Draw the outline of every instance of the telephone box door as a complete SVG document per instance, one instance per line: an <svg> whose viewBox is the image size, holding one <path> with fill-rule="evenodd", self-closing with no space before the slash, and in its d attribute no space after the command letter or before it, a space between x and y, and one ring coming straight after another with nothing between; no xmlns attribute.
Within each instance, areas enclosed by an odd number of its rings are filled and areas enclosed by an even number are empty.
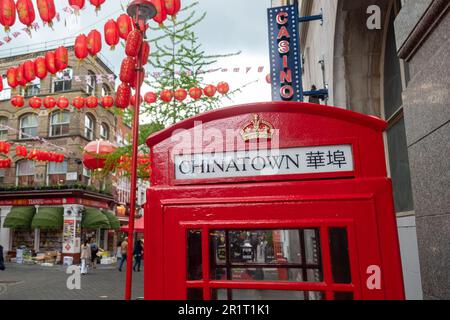
<svg viewBox="0 0 450 320"><path fill-rule="evenodd" d="M316 200L282 201L272 203L250 202L211 204L174 205L165 207L164 234L164 294L166 299L245 300L283 299L310 300L385 299L380 249L378 245L378 227L373 204L369 199L355 199L351 201ZM374 270L368 274L367 270Z"/></svg>

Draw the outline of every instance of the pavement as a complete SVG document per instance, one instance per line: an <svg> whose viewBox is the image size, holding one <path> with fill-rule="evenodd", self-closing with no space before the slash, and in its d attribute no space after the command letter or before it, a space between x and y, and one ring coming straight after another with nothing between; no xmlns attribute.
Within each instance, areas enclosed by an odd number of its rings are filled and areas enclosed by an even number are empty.
<svg viewBox="0 0 450 320"><path fill-rule="evenodd" d="M5 263L6 271L0 271L0 300L123 300L124 296L126 274L125 273L125 265L122 272L118 272L116 264L110 265L98 265L96 269L89 269L89 274L81 276L80 289L68 289L67 285L67 281L71 274L66 274L67 266L58 265L50 267L45 267L37 265L25 265L13 263ZM144 287L143 281L144 277L143 272L143 267L140 272L133 272L133 292L132 299L138 299L143 297Z"/></svg>

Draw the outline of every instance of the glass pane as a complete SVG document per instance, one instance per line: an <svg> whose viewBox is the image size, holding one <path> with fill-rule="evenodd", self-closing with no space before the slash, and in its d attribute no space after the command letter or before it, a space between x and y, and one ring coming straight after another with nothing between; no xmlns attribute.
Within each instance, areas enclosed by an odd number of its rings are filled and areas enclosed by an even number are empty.
<svg viewBox="0 0 450 320"><path fill-rule="evenodd" d="M201 234L201 230L188 230L187 233L187 280L201 280L203 276L202 275L202 257Z"/></svg>
<svg viewBox="0 0 450 320"><path fill-rule="evenodd" d="M353 300L354 298L353 296L353 292L335 292L334 295L334 299L337 300Z"/></svg>
<svg viewBox="0 0 450 320"><path fill-rule="evenodd" d="M49 164L49 174L63 174L67 173L67 161L65 161L61 163L57 163L51 162Z"/></svg>
<svg viewBox="0 0 450 320"><path fill-rule="evenodd" d="M387 135L389 154L389 162L393 187L395 208L396 212L413 211L413 204L411 180L409 161L404 118L402 118L389 129L388 128Z"/></svg>
<svg viewBox="0 0 450 320"><path fill-rule="evenodd" d="M332 273L334 283L351 283L351 276L348 245L347 232L346 228L329 228L329 234L330 250Z"/></svg>
<svg viewBox="0 0 450 320"><path fill-rule="evenodd" d="M35 167L35 163L33 161L25 160L26 161L22 161L18 162L18 166L17 173L18 176L25 176L32 175L34 176Z"/></svg>
<svg viewBox="0 0 450 320"><path fill-rule="evenodd" d="M213 289L211 295L212 293L212 300L324 300L325 298L324 293L320 292L309 291L294 291L272 290L260 290L238 289Z"/></svg>
<svg viewBox="0 0 450 320"><path fill-rule="evenodd" d="M187 300L203 300L203 289L201 288L188 288L187 291Z"/></svg>
<svg viewBox="0 0 450 320"><path fill-rule="evenodd" d="M320 242L318 229L308 229L270 230L215 230L210 232L210 257L211 279L240 280L261 280L284 281L301 282L305 281L316 282L322 281L322 267L320 257Z"/></svg>

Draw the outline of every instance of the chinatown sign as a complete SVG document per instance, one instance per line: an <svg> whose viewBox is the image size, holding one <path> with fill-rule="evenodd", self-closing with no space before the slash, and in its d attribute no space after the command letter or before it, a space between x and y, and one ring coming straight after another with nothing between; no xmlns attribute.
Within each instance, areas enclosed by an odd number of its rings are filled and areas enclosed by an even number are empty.
<svg viewBox="0 0 450 320"><path fill-rule="evenodd" d="M174 160L176 180L210 179L221 178L249 177L306 174L333 173L351 172L354 171L354 165L352 149L351 145L333 145L331 146L301 147L278 149L247 151L237 151L214 153L203 153L188 155L175 155Z"/></svg>
<svg viewBox="0 0 450 320"><path fill-rule="evenodd" d="M270 46L271 81L272 85L272 101L303 101L302 70L300 58L298 11L295 5L287 6L272 8L268 9L269 42Z"/></svg>

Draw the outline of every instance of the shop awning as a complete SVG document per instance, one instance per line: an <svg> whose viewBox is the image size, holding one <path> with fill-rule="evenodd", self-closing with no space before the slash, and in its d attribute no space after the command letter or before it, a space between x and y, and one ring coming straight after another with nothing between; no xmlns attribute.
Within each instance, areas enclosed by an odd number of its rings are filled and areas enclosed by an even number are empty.
<svg viewBox="0 0 450 320"><path fill-rule="evenodd" d="M81 226L85 229L110 229L111 227L109 221L107 217L103 212L98 209L94 208L86 208L82 220Z"/></svg>
<svg viewBox="0 0 450 320"><path fill-rule="evenodd" d="M110 229L115 230L119 229L120 227L120 222L113 212L109 211L103 211L104 215L105 214L109 221L110 227Z"/></svg>
<svg viewBox="0 0 450 320"><path fill-rule="evenodd" d="M40 207L34 217L32 221L32 228L43 229L43 230L48 229L60 229L62 230L64 222L64 207Z"/></svg>
<svg viewBox="0 0 450 320"><path fill-rule="evenodd" d="M12 207L10 212L5 219L4 224L3 222L3 227L7 228L18 229L30 229L32 220L35 214L36 210L34 206L26 207L16 206Z"/></svg>
<svg viewBox="0 0 450 320"><path fill-rule="evenodd" d="M135 232L144 232L144 217L142 217L140 218L135 220L134 229ZM124 232L128 232L128 225L127 225L120 227L120 230Z"/></svg>

